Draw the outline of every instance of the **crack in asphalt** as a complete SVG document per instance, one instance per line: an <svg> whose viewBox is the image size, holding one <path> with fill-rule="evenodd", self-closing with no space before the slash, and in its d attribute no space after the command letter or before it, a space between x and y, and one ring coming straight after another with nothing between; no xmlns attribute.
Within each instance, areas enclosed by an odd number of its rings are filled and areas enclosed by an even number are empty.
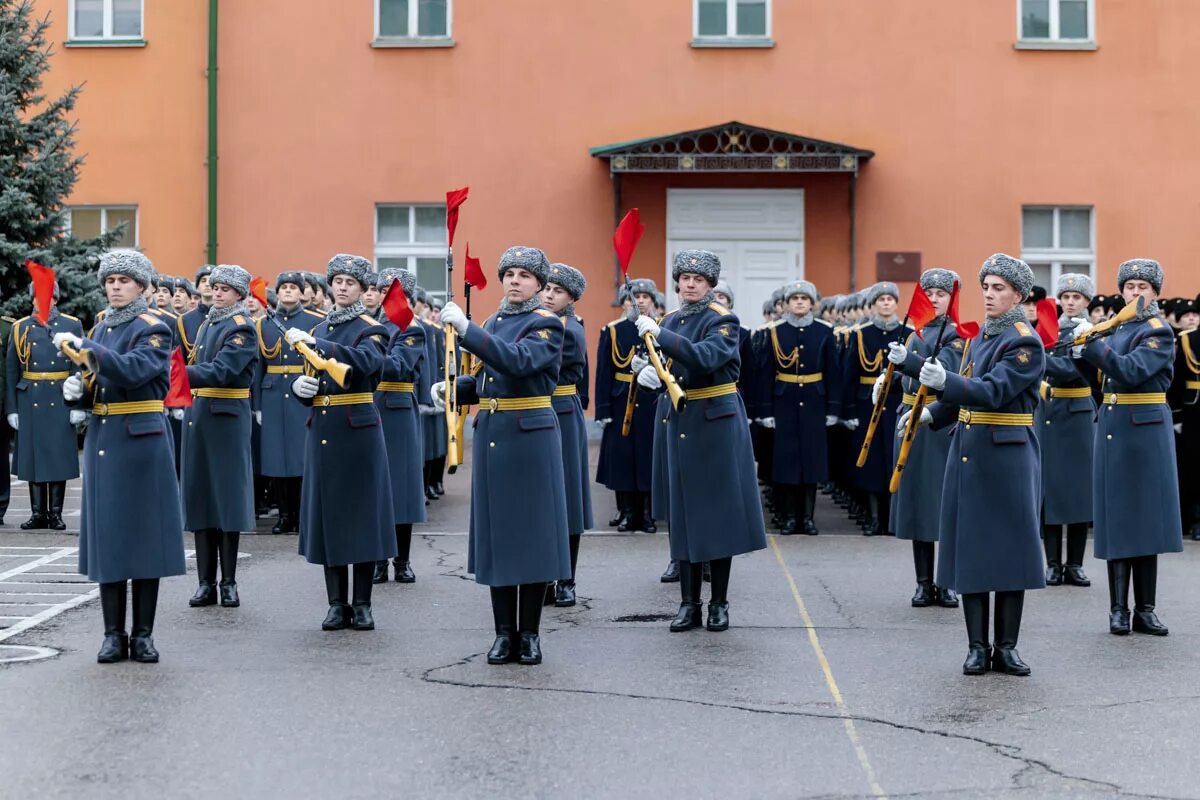
<svg viewBox="0 0 1200 800"><path fill-rule="evenodd" d="M862 630L861 626L856 622L852 614L847 611L840 600L835 594L825 580L819 576L814 575L812 577L832 603L834 605L837 615L846 622L845 628L853 630Z"/></svg>
<svg viewBox="0 0 1200 800"><path fill-rule="evenodd" d="M457 558L459 554L442 548L435 544L435 537L427 534L419 534L421 539L436 556L435 567L446 571L439 572L438 576L457 578L464 581L473 582L472 578L467 575L463 564L453 565L447 562L452 558Z"/></svg>

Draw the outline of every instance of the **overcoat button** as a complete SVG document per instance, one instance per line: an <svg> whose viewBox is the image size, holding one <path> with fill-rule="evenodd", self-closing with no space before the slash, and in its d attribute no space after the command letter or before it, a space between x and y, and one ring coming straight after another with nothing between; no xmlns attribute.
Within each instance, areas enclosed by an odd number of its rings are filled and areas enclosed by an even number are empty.
<svg viewBox="0 0 1200 800"><path fill-rule="evenodd" d="M968 457L964 456L963 456L961 460L963 463L967 463L968 461Z"/></svg>

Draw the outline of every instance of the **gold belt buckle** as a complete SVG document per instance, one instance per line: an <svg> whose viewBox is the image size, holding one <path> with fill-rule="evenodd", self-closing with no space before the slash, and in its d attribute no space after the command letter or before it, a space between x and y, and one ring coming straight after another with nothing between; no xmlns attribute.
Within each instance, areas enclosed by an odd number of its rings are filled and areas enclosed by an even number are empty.
<svg viewBox="0 0 1200 800"><path fill-rule="evenodd" d="M1116 404L1118 400L1117 393L1114 393L1109 396L1109 404Z"/></svg>
<svg viewBox="0 0 1200 800"><path fill-rule="evenodd" d="M489 411L494 413L497 409L498 403L496 398L490 398L488 403Z"/></svg>
<svg viewBox="0 0 1200 800"><path fill-rule="evenodd" d="M107 414L108 407L107 403L98 403L93 405L93 413L103 416Z"/></svg>
<svg viewBox="0 0 1200 800"><path fill-rule="evenodd" d="M967 424L970 424L972 417L972 413L969 409L964 412L965 417L962 421Z"/></svg>
<svg viewBox="0 0 1200 800"><path fill-rule="evenodd" d="M320 398L320 402L316 404L320 407L329 407L331 398L328 394Z"/></svg>

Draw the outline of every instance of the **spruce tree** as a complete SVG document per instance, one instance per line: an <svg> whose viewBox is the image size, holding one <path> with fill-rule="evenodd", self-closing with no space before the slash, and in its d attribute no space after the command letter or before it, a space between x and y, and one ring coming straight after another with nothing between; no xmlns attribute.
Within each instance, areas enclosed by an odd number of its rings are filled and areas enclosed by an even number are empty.
<svg viewBox="0 0 1200 800"><path fill-rule="evenodd" d="M78 316L89 326L95 312L106 304L94 272L99 255L121 237L118 229L84 241L64 233L64 203L75 184L84 159L74 155L76 126L70 117L82 88L74 85L57 98L47 99L42 91L42 77L49 68L52 52L46 38L50 17L35 18L32 0L0 0L0 311L17 317L30 313L31 304L26 259L55 268L61 290L60 310Z"/></svg>

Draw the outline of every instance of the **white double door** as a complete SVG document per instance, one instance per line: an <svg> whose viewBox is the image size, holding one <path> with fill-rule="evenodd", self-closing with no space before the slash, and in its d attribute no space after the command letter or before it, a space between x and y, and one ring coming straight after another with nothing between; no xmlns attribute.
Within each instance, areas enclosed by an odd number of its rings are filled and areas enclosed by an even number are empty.
<svg viewBox="0 0 1200 800"><path fill-rule="evenodd" d="M678 299L673 295L670 268L676 253L686 249L704 249L715 253L722 262L722 279L729 282L735 296L735 311L744 326L754 328L761 322L761 307L775 289L804 275L804 190L780 189L668 189L666 282L669 308L677 307Z"/></svg>

